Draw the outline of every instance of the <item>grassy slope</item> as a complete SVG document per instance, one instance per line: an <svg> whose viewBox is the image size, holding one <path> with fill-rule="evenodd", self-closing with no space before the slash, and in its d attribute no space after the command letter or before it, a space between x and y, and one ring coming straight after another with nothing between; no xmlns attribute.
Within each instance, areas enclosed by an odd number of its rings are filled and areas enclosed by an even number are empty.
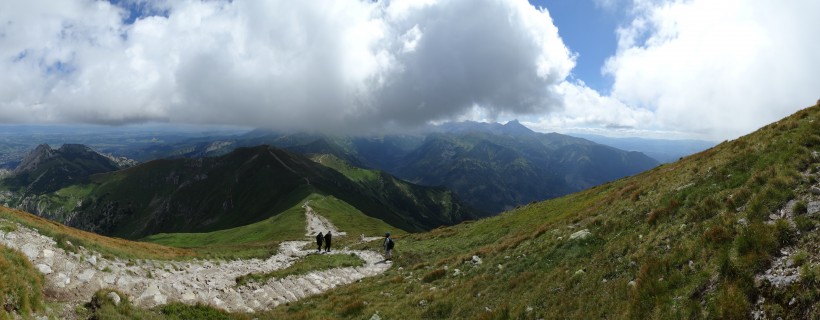
<svg viewBox="0 0 820 320"><path fill-rule="evenodd" d="M67 246L66 241L70 241L73 245L81 246L109 255L125 258L136 258L175 259L191 257L197 255L192 251L184 249L172 248L155 244L130 241L117 238L111 238L72 228L28 213L0 206L0 219L10 220L35 229L45 235L55 238L59 246Z"/></svg>
<svg viewBox="0 0 820 320"><path fill-rule="evenodd" d="M11 306L14 313L25 315L29 315L33 311L40 311L43 307L43 282L42 275L37 271L34 268L25 256L21 253L0 245L0 305L0 319L11 319L10 313L7 313L6 306ZM11 226L0 224L0 228L11 228Z"/></svg>
<svg viewBox="0 0 820 320"><path fill-rule="evenodd" d="M305 239L305 216L302 204L308 200L315 211L329 220L341 230L347 232L351 236L344 238L337 237L335 243L337 247L357 242L359 233L370 236L379 235L388 230L404 235L404 231L391 226L380 220L368 216L346 203L334 197L311 193L289 209L277 215L262 221L248 225L235 228L206 233L177 233L152 235L142 240L175 247L189 248L203 255L227 258L262 256L274 253L278 248L278 244L284 240Z"/></svg>
<svg viewBox="0 0 820 320"><path fill-rule="evenodd" d="M766 224L768 215L791 199L808 197L807 189L817 178L805 178L799 173L817 165L810 152L820 148L820 106L816 106L741 138L653 170L561 198L520 207L497 217L397 238L396 265L384 277L376 277L263 314L270 317L311 318L346 316L368 317L377 311L384 318L603 318L745 318L760 293L767 289L755 286L753 275L767 268L779 248L795 241L795 230L786 223ZM816 317L820 311L812 307L820 297L817 280L805 275L798 285L801 296L786 317ZM571 233L587 228L593 235L585 240L568 240ZM803 232L814 230L819 221L814 216ZM467 262L475 254L484 261L478 265ZM462 275L453 275L457 267Z"/></svg>

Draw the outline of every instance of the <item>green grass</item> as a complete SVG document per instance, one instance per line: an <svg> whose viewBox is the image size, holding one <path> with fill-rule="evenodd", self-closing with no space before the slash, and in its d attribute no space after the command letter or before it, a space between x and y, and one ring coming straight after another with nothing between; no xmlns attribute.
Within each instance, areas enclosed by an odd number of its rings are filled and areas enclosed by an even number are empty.
<svg viewBox="0 0 820 320"><path fill-rule="evenodd" d="M149 236L141 240L177 247L196 247L235 244L240 244L269 241L275 241L299 239L305 235L305 217L302 205L305 201L299 201L296 205L272 217L259 222L234 228L205 233L164 233ZM319 197L314 195L305 199L316 199Z"/></svg>
<svg viewBox="0 0 820 320"><path fill-rule="evenodd" d="M237 258L262 257L276 253L280 241L305 239L305 209L301 207L305 201L309 201L315 212L325 217L340 229L348 233L347 237L335 237L333 246L338 248L350 244L358 242L358 234L364 234L370 236L381 235L386 231L403 234L402 230L392 227L378 219L370 217L346 203L331 196L324 196L317 194L311 194L300 201L296 201L296 205L277 215L256 223L235 228L206 233L188 233L158 234L147 237L141 240L164 245L190 249L203 256L221 258Z"/></svg>
<svg viewBox="0 0 820 320"><path fill-rule="evenodd" d="M293 264L286 268L272 271L267 273L254 273L238 277L236 280L237 285L244 285L250 282L264 283L273 278L283 278L293 275L300 275L315 271L319 271L337 268L352 267L360 267L364 265L364 261L353 253L349 254L311 254L297 261Z"/></svg>
<svg viewBox="0 0 820 320"><path fill-rule="evenodd" d="M1 245L0 246L0 319L12 319L11 315L7 311L7 307L14 313L26 316L30 315L33 311L39 311L44 307L43 288L43 279L41 274L35 270L26 257L21 253Z"/></svg>
<svg viewBox="0 0 820 320"><path fill-rule="evenodd" d="M325 154L313 156L312 160L325 166L335 169L350 179L359 182L372 180L378 178L379 175L377 171L360 168L353 166L336 156Z"/></svg>
<svg viewBox="0 0 820 320"><path fill-rule="evenodd" d="M310 205L316 213L324 217L336 226L339 230L347 232L348 238L358 240L359 234L365 234L365 236L383 236L385 232L390 232L394 234L403 234L407 232L391 226L383 221L366 215L351 205L332 196L322 196L311 199Z"/></svg>

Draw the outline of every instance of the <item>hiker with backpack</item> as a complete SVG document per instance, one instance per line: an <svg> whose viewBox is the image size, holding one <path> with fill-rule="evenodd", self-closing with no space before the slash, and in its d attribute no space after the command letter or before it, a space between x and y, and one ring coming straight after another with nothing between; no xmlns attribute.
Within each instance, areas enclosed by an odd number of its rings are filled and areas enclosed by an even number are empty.
<svg viewBox="0 0 820 320"><path fill-rule="evenodd" d="M317 248L317 252L321 252L323 242L324 238L323 234L320 232L319 232L316 237Z"/></svg>
<svg viewBox="0 0 820 320"><path fill-rule="evenodd" d="M383 244L384 250L385 248L385 261L391 261L392 257L392 251L393 249L395 244L391 236L390 232L386 232L385 234L385 238Z"/></svg>
<svg viewBox="0 0 820 320"><path fill-rule="evenodd" d="M325 246L325 251L328 252L330 251L332 235L331 236L331 231L329 231L325 234L324 238Z"/></svg>

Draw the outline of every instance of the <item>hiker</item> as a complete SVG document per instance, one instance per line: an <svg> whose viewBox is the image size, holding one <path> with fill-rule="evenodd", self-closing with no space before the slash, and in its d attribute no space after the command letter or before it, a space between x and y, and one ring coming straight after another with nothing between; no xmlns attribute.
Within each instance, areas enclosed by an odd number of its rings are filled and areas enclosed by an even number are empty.
<svg viewBox="0 0 820 320"><path fill-rule="evenodd" d="M383 246L385 250L385 261L391 261L392 257L392 251L394 247L394 242L389 231L385 233L385 238L383 244Z"/></svg>
<svg viewBox="0 0 820 320"><path fill-rule="evenodd" d="M317 234L316 238L317 248L317 252L321 252L323 240L324 238L323 234L321 232Z"/></svg>
<svg viewBox="0 0 820 320"><path fill-rule="evenodd" d="M331 236L331 231L329 231L325 234L324 238L325 246L325 251L328 252L330 251L332 235Z"/></svg>

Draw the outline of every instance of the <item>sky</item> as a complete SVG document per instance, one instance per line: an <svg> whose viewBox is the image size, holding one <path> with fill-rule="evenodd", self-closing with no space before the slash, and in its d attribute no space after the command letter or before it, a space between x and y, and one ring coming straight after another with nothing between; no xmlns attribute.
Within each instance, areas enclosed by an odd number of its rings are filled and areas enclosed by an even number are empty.
<svg viewBox="0 0 820 320"><path fill-rule="evenodd" d="M142 123L171 123L236 126L362 134L407 130L429 123L458 120L503 121L517 119L534 130L668 138L733 139L815 103L820 96L820 44L815 35L820 28L820 0L496 0L204 0L60 0L11 0L0 2L0 123L132 125Z"/></svg>

